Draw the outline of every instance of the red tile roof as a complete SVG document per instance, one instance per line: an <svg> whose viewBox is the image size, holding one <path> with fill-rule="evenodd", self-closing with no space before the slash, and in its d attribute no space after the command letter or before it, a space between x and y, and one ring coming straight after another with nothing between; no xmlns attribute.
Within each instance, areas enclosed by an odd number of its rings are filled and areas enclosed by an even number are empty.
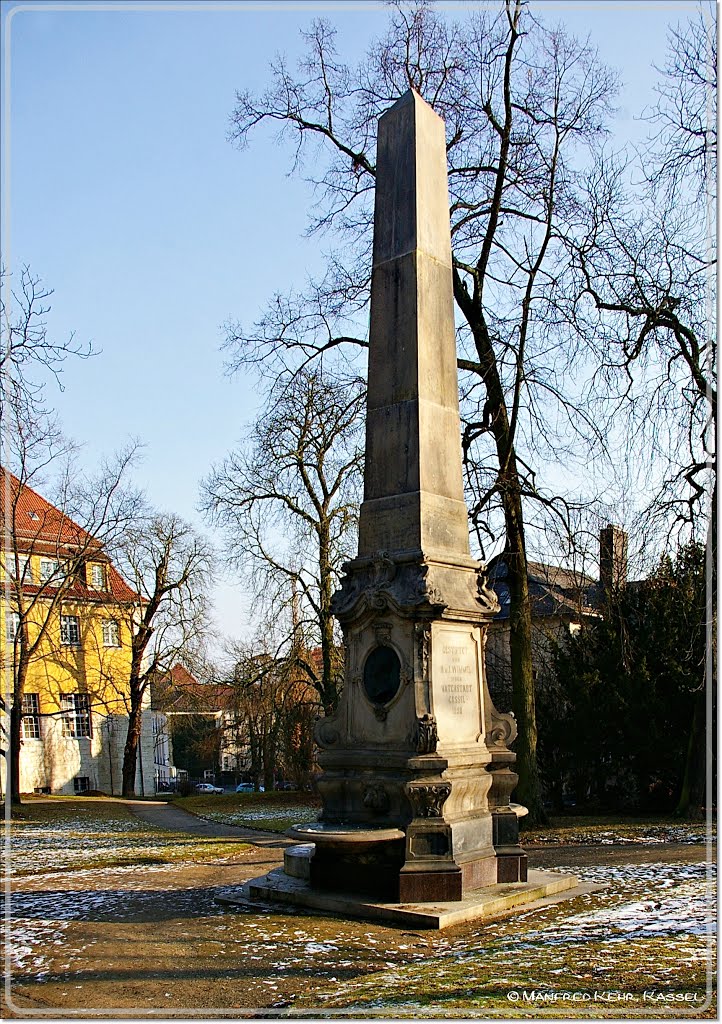
<svg viewBox="0 0 722 1024"><path fill-rule="evenodd" d="M71 557L81 549L87 554L88 559L106 565L108 588L102 591L89 587L81 578L76 578L66 592L67 596L87 600L107 601L111 599L123 602L138 602L142 599L125 581L110 561L101 543L71 519L11 473L0 466L0 513L14 535L14 543L20 552L61 558L65 556ZM26 589L31 593L42 589L36 585L27 584ZM46 585L43 589L55 589Z"/></svg>
<svg viewBox="0 0 722 1024"><path fill-rule="evenodd" d="M169 672L157 679L152 689L153 708L169 713L177 712L194 713L213 713L232 710L237 702L237 689L230 684L204 683L200 682L186 669L177 662Z"/></svg>

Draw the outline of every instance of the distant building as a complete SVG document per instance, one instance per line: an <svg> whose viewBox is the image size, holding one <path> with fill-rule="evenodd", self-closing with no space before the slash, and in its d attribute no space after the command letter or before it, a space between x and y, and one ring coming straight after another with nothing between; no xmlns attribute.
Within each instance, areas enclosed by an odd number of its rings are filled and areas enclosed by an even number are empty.
<svg viewBox="0 0 722 1024"><path fill-rule="evenodd" d="M182 664L175 664L171 670L154 681L151 688L153 709L166 723L165 733L157 736L158 749L167 749L177 763L171 766L168 780L187 775L194 778L209 777L226 773L233 775L243 772L249 765L248 745L239 731L240 726L236 712L237 690L231 684L199 682Z"/></svg>
<svg viewBox="0 0 722 1024"><path fill-rule="evenodd" d="M76 794L92 791L120 794L122 786L122 762L128 722L126 706L129 690L131 636L127 625L129 614L141 606L141 597L130 588L113 565L102 545L70 518L7 471L0 469L0 502L8 540L0 559L1 640L7 687L11 689L19 663L21 644L35 648L29 658L22 702L22 741L20 751L20 791ZM149 711L143 713L136 782L137 793L155 793L153 723ZM7 787L7 761L0 759L3 793Z"/></svg>
<svg viewBox="0 0 722 1024"><path fill-rule="evenodd" d="M600 531L600 579L595 579L579 571L538 562L528 562L528 583L531 603L532 625L532 657L534 678L538 677L549 663L552 644L566 633L576 633L585 619L599 617L603 611L606 593L625 585L627 578L627 534L617 526L610 525ZM510 629L509 623L510 595L507 579L508 568L502 554L490 560L488 567L489 583L496 593L501 609L489 627L486 650L486 668L490 692L500 710L511 709L511 663L509 643Z"/></svg>

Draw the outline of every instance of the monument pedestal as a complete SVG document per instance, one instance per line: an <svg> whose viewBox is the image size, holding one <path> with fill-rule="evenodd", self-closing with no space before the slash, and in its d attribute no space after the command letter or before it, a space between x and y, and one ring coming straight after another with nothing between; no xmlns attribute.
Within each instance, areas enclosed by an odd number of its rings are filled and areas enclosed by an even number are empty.
<svg viewBox="0 0 722 1024"><path fill-rule="evenodd" d="M407 550L361 556L346 566L343 586L334 599L334 611L343 628L346 652L345 687L337 713L318 722L316 733L323 773L317 784L323 805L320 822L329 835L335 830L400 830L404 840L394 889L389 882L390 866L402 847L394 840L393 854L358 849L358 870L401 902L461 899L466 891L485 885L526 880L526 858L518 843L518 817L508 800L517 776L511 769L515 756L506 746L517 735L513 716L496 712L486 685L484 662L485 629L497 605L494 593L487 589L482 567L465 553L452 561ZM321 839L314 861L326 865L334 883L322 882L323 869L313 866L312 884L327 887L339 886L339 873L328 838ZM342 859L352 880L353 855L347 847ZM294 837L312 839L310 831L296 827Z"/></svg>

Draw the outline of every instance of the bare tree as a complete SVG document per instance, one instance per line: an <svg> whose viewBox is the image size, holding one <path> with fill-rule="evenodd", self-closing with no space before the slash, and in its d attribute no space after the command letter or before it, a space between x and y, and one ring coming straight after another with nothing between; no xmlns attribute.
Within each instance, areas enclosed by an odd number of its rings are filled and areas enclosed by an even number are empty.
<svg viewBox="0 0 722 1024"><path fill-rule="evenodd" d="M278 643L271 642L276 631L269 623L269 630L252 643L236 646L233 681L236 697L232 728L247 739L251 774L257 786L262 780L266 792L273 789L279 778L291 779L299 786L309 782L313 758L313 725L319 710L318 694L291 651L284 657L278 657Z"/></svg>
<svg viewBox="0 0 722 1024"><path fill-rule="evenodd" d="M531 464L571 459L569 435L581 440L586 451L605 442L565 375L578 343L567 319L558 314L571 279L569 237L573 234L580 196L575 153L590 151L604 134L616 83L589 46L570 38L559 28L547 29L524 12L522 0L509 0L494 14L487 9L469 14L462 23L447 23L429 3L394 4L387 34L355 69L344 65L336 50L333 28L318 20L307 35L308 54L294 75L281 59L272 68L273 83L264 94L238 93L230 137L243 147L261 122L277 123L283 137L296 139L296 168L307 169L318 197L311 229L335 232L340 246L331 254L326 276L300 293L276 297L252 332L235 323L227 324L227 344L233 364L255 366L271 376L282 368L300 368L321 355L366 347L365 335L353 331L368 300L376 120L409 87L416 89L446 121L455 294L458 309L464 451L474 527L482 552L501 526L505 537L511 599L511 639L515 710L519 723L518 760L520 798L530 807L532 820L543 817L536 767L536 731L531 659L531 628L526 566L527 503L533 499L552 514L565 515L566 508L539 487Z"/></svg>
<svg viewBox="0 0 722 1024"><path fill-rule="evenodd" d="M606 158L599 161L591 178L583 217L587 225L574 258L581 275L579 300L574 311L580 329L597 341L598 373L593 387L607 404L607 418L623 416L630 448L636 461L654 468L653 498L644 511L648 526L680 540L705 530L710 519L709 495L715 491L716 381L714 199L716 180L716 58L713 22L699 13L696 19L670 33L670 51L658 90L658 104L647 114L653 131L641 156L641 183L633 184L626 164Z"/></svg>
<svg viewBox="0 0 722 1024"><path fill-rule="evenodd" d="M166 673L179 661L188 664L202 648L211 634L209 594L213 580L214 558L210 544L188 524L174 514L145 511L125 532L115 547L117 563L125 578L139 596L140 607L135 609L119 606L117 615L122 616L131 639L131 661L129 678L123 681L121 692L126 702L129 722L122 769L122 796L133 797L137 758L146 693L152 680Z"/></svg>
<svg viewBox="0 0 722 1024"><path fill-rule="evenodd" d="M297 661L318 691L325 713L334 709L338 697L339 659L330 604L343 560L349 558L357 520L361 462L363 390L358 380L340 381L318 370L300 372L288 380L279 382L271 394L267 410L253 426L247 446L229 454L204 483L204 507L213 523L225 529L229 563L249 571L258 605L278 620L282 609L291 607L290 624L284 643L295 650ZM314 645L321 648L321 670L307 655Z"/></svg>
<svg viewBox="0 0 722 1024"><path fill-rule="evenodd" d="M95 476L83 476L73 458L75 448L63 437L54 421L42 415L37 420L17 419L7 440L12 470L0 469L0 499L4 523L4 544L0 558L8 602L7 609L5 660L6 678L11 680L9 713L10 793L12 803L20 803L20 751L22 743L23 698L29 671L32 665L53 656L63 602L87 597L86 565L90 560L108 561L108 552L133 520L139 506L138 494L124 484L137 447L132 444L104 464ZM49 488L52 505L36 492L35 487ZM22 402L23 417L28 417L28 403ZM3 711L7 713L6 700L2 698ZM33 565L40 555L43 563ZM133 607L132 595L125 595Z"/></svg>
<svg viewBox="0 0 722 1024"><path fill-rule="evenodd" d="M60 386L63 362L70 356L87 357L93 354L92 344L80 345L72 334L67 338L57 340L48 333L47 318L51 308L49 302L53 292L43 286L41 281L26 264L20 270L18 287L13 289L10 284L10 275L4 268L0 276L0 320L2 331L2 348L0 352L0 378L3 403L13 403L16 408L23 407L23 417L36 418L43 401L45 378L52 377Z"/></svg>

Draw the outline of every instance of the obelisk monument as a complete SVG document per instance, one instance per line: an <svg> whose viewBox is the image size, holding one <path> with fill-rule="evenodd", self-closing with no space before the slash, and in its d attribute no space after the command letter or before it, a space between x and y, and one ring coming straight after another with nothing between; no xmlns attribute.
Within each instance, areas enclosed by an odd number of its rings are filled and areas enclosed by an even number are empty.
<svg viewBox="0 0 722 1024"><path fill-rule="evenodd" d="M322 772L318 785L324 806L318 823L293 833L317 844L310 866L310 885L334 889L349 888L397 901L460 900L467 890L494 883L526 880L526 858L518 843L518 817L508 800L516 780L508 744L516 733L513 717L495 711L485 681L484 650L486 627L499 607L478 562L471 557L463 490L444 121L413 91L409 91L379 120L371 306L364 498L360 513L358 557L346 565L342 588L334 597L334 611L343 628L346 652L345 685L337 713L317 724Z"/></svg>

